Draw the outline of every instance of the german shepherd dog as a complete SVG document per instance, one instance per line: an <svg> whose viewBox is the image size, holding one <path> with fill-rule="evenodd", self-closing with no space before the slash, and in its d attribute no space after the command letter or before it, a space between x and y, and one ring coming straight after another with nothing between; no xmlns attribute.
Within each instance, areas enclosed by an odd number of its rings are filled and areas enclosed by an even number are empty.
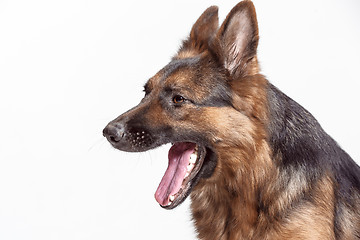
<svg viewBox="0 0 360 240"><path fill-rule="evenodd" d="M360 239L360 168L321 127L310 113L271 84L260 73L256 52L259 38L255 9L251 1L246 0L235 5L219 28L218 21L218 8L214 6L207 9L194 24L188 37L172 60L145 84L145 96L138 105L110 122L102 132L113 147L123 151L132 152L146 151L168 143L172 143L168 156L168 167L155 194L156 201L165 209L174 209L190 195L192 215L199 239L213 240L238 239Z"/></svg>

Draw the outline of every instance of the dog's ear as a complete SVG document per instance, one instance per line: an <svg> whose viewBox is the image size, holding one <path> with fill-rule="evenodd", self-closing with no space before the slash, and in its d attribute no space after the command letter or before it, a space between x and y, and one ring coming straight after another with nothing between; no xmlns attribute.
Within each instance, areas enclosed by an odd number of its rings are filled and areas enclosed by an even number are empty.
<svg viewBox="0 0 360 240"><path fill-rule="evenodd" d="M208 49L209 42L216 34L219 26L218 13L218 6L211 6L203 12L203 13L198 19L193 26L191 30L189 38L183 42L183 47L179 50L190 50L194 51L195 50L198 54Z"/></svg>
<svg viewBox="0 0 360 240"><path fill-rule="evenodd" d="M250 1L246 0L239 3L230 11L219 30L217 34L215 46L217 44L215 52L217 52L218 56L223 63L225 67L235 79L253 72L255 66L257 71L257 62L256 55L259 37L258 32L258 28L255 9L253 3Z"/></svg>

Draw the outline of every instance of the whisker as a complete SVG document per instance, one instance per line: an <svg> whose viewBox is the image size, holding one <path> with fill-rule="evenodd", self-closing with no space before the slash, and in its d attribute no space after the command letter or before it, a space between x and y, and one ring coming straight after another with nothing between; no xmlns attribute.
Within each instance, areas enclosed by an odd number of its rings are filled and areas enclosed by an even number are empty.
<svg viewBox="0 0 360 240"><path fill-rule="evenodd" d="M92 151L94 148L94 147L99 146L99 148L103 146L104 146L105 143L107 143L106 139L102 137L98 139L88 148L88 152Z"/></svg>

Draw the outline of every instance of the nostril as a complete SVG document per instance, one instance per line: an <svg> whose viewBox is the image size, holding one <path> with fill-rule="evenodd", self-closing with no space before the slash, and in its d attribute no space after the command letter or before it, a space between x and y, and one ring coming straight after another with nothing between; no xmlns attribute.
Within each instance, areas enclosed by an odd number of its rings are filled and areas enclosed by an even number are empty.
<svg viewBox="0 0 360 240"><path fill-rule="evenodd" d="M113 136L109 136L109 140L112 142L117 143L115 142L119 142L119 139Z"/></svg>
<svg viewBox="0 0 360 240"><path fill-rule="evenodd" d="M123 136L122 129L124 128L119 128L111 123L104 128L103 133L104 137L106 137L110 143L114 144L119 143Z"/></svg>

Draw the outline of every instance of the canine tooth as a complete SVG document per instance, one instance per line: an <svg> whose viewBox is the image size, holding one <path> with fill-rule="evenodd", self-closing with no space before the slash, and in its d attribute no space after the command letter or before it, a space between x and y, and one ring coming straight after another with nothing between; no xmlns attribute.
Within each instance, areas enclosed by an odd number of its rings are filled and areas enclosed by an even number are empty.
<svg viewBox="0 0 360 240"><path fill-rule="evenodd" d="M175 197L174 195L170 195L169 199L171 202L174 201Z"/></svg>

